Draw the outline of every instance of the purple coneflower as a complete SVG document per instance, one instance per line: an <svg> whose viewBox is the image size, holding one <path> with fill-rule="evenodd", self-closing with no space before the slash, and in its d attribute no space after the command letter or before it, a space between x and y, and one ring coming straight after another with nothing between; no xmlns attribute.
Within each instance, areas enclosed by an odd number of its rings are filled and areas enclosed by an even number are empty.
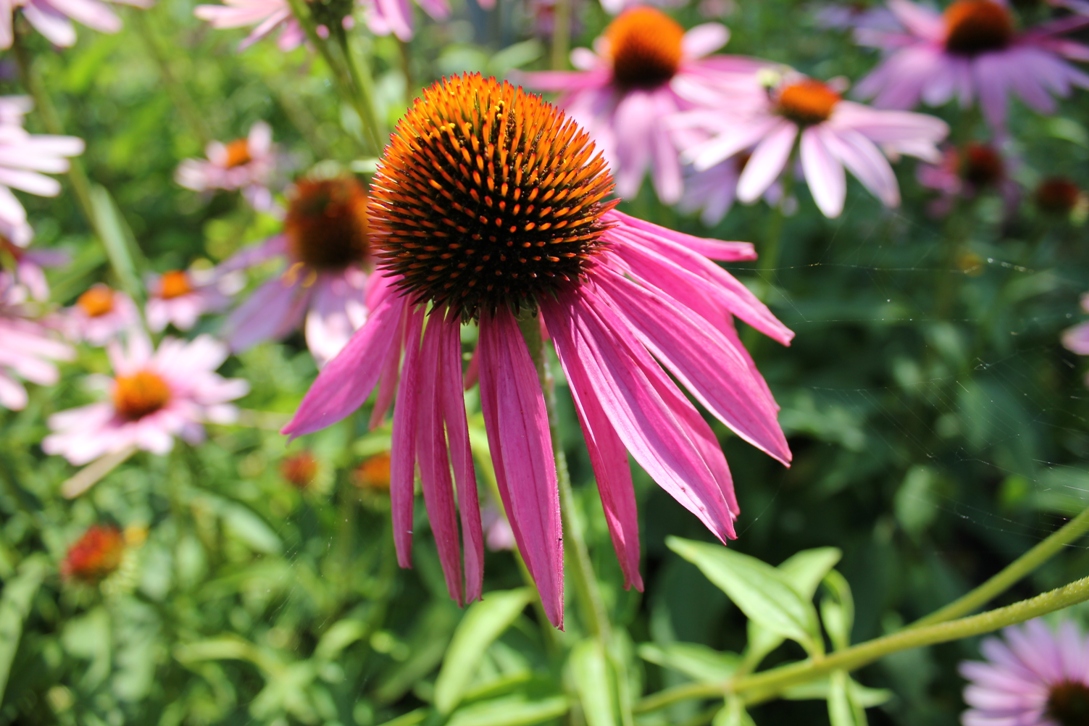
<svg viewBox="0 0 1089 726"><path fill-rule="evenodd" d="M737 435L785 463L791 459L772 395L734 331L733 315L785 345L793 336L745 287L709 259L753 259L752 245L706 240L674 232L614 211L611 174L587 133L558 109L512 85L474 75L448 78L427 88L397 126L373 180L370 213L378 266L391 286L343 352L322 370L285 433L296 436L326 427L357 410L378 386L375 412L380 418L394 397L391 498L395 541L400 565L409 567L415 468L419 466L425 503L451 596L460 602L481 597L483 535L463 397L461 325L478 324L477 366L482 413L504 508L551 622L562 627L563 589L561 521L549 423L536 368L520 328L545 328L567 376L598 483L610 532L628 585L640 587L638 527L628 454L723 541L733 537L738 508L729 469L714 433L673 377ZM459 514L465 561L465 583L458 541Z"/></svg>
<svg viewBox="0 0 1089 726"><path fill-rule="evenodd" d="M845 168L888 207L898 206L900 199L897 181L885 154L892 152L935 160L940 156L936 144L948 134L947 124L930 116L905 112L879 110L845 100L828 84L789 72L775 79L774 85L759 92L733 94L677 120L687 126L695 126L711 134L710 138L686 149L685 156L691 158L697 171L708 169L739 154L752 152L738 180L736 194L743 203L755 202L789 167L799 138L801 168L817 206L827 217L836 217L842 212L846 194Z"/></svg>
<svg viewBox="0 0 1089 726"><path fill-rule="evenodd" d="M57 196L62 189L60 183L42 173L65 173L69 168L68 158L81 154L85 148L82 139L66 136L31 135L22 128L22 117L31 106L26 97L0 97L0 221L9 228L24 229L27 221L24 208L12 192L12 188L40 196Z"/></svg>
<svg viewBox="0 0 1089 726"><path fill-rule="evenodd" d="M76 31L71 19L100 32L117 33L123 25L117 14L103 0L6 0L3 10L0 14L0 49L10 49L14 38L14 12L19 9L28 22L48 40L56 46L69 47L76 43ZM114 3L141 8L149 8L155 0L109 0Z"/></svg>
<svg viewBox="0 0 1089 726"><path fill-rule="evenodd" d="M995 146L983 143L971 142L959 147L949 146L944 149L938 164L922 164L917 170L917 178L921 185L940 192L940 196L928 205L928 212L933 216L941 217L950 214L958 200L970 200L985 192L996 192L1002 197L1008 217L1015 211L1020 198L1020 189L1009 175L1008 162Z"/></svg>
<svg viewBox="0 0 1089 726"><path fill-rule="evenodd" d="M219 312L227 308L230 302L229 293L235 290L230 276L220 276L212 271L184 270L173 270L160 275L150 275L147 284L149 294L145 314L149 329L159 333L172 323L178 330L191 330L201 316L210 312Z"/></svg>
<svg viewBox="0 0 1089 726"><path fill-rule="evenodd" d="M133 300L126 294L100 283L93 286L80 295L75 304L68 308L65 312L63 328L67 337L74 341L84 341L96 346L101 346L139 325L140 319L139 312Z"/></svg>
<svg viewBox="0 0 1089 726"><path fill-rule="evenodd" d="M1019 32L1008 5L1000 0L955 0L942 12L904 0L889 0L888 5L903 27L898 31L861 30L856 34L860 43L884 49L887 55L880 65L857 85L856 91L863 97L874 97L875 106L909 110L921 101L932 106L942 105L957 96L964 108L978 101L986 118L994 129L1004 130L1009 96L1012 92L1038 113L1054 113L1056 106L1052 95L1067 96L1073 87L1089 87L1089 76L1067 63L1066 59L1089 61L1089 47L1061 37L1066 33L1089 24L1089 18L1070 16Z"/></svg>
<svg viewBox="0 0 1089 726"><path fill-rule="evenodd" d="M961 675L970 682L964 692L964 700L971 707L961 716L963 726L1084 726L1089 723L1089 644L1071 621L1064 621L1054 633L1038 619L1023 625L1005 628L1002 638L993 637L983 640L981 651L986 661L964 661L960 666Z"/></svg>
<svg viewBox="0 0 1089 726"><path fill-rule="evenodd" d="M55 414L47 421L53 432L42 441L42 450L49 454L62 455L75 465L85 464L104 455L137 448L161 455L173 450L175 436L195 445L204 439L204 422L231 423L237 418L237 409L228 402L245 395L249 385L241 379L224 379L215 372L228 355L226 348L209 336L201 336L190 342L166 337L155 351L145 336L134 332L128 336L127 349L114 340L107 347L116 377L104 382L109 392L108 400Z"/></svg>
<svg viewBox="0 0 1089 726"><path fill-rule="evenodd" d="M247 137L238 139L225 144L217 141L209 144L206 150L207 159L186 159L179 166L174 177L179 185L200 192L215 190L242 190L244 196L255 209L268 211L272 206L272 195L268 188L275 165L276 155L271 129L266 123L257 122L251 128Z"/></svg>
<svg viewBox="0 0 1089 726"><path fill-rule="evenodd" d="M328 179L299 181L291 194L283 232L252 248L243 251L221 266L221 272L230 272L278 257L286 258L287 268L264 284L228 316L223 332L233 351L238 352L264 340L283 338L300 327L304 320L307 346L320 365L335 356L366 319L370 294L380 286L371 285L372 254L368 235L366 190L354 177L346 176Z"/></svg>
<svg viewBox="0 0 1089 726"><path fill-rule="evenodd" d="M70 346L58 340L54 331L32 318L24 306L26 295L25 288L15 284L10 275L0 272L0 341L4 341L0 348L0 407L18 411L26 406L28 399L26 390L17 379L22 379L41 385L53 385L59 380L59 373L53 361L71 359L75 353Z"/></svg>
<svg viewBox="0 0 1089 726"><path fill-rule="evenodd" d="M688 31L656 8L637 7L626 10L613 21L595 43L595 50L576 49L570 58L577 71L556 71L527 73L522 80L528 88L561 93L556 104L588 131L607 159L616 179L617 193L623 197L635 196L648 170L660 200L673 204L682 197L683 183L679 151L666 121L680 110L692 107L695 100L707 100L714 85L723 82L723 74L749 72L763 65L755 60L733 57L704 58L726 44L730 34L724 25L709 22Z"/></svg>

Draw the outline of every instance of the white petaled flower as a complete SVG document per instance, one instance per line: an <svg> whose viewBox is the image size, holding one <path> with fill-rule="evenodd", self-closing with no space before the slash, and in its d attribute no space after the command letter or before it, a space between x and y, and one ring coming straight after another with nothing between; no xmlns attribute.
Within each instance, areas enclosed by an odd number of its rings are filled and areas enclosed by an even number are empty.
<svg viewBox="0 0 1089 726"><path fill-rule="evenodd" d="M241 190L249 203L256 209L267 210L272 207L272 195L268 188L276 163L276 151L272 141L272 130L265 122L257 122L251 128L246 138L237 139L228 143L212 142L206 148L206 159L185 159L178 168L174 177L179 185L200 192L216 190Z"/></svg>
<svg viewBox="0 0 1089 726"><path fill-rule="evenodd" d="M28 399L27 393L19 379L42 385L53 385L59 380L59 374L54 361L71 359L75 354L71 347L57 339L55 332L30 316L23 304L26 298L26 290L14 283L10 275L0 272L0 366L0 407L18 411L26 406Z"/></svg>
<svg viewBox="0 0 1089 726"><path fill-rule="evenodd" d="M171 324L179 330L191 330L201 316L210 312L219 312L229 307L230 293L238 291L234 276L220 276L210 270L173 270L160 275L149 276L147 283L149 294L145 314L149 328L154 332L160 332Z"/></svg>
<svg viewBox="0 0 1089 726"><path fill-rule="evenodd" d="M77 31L71 21L74 20L97 31L107 33L117 33L122 27L121 19L107 3L100 0L6 0L4 12L0 12L0 49L10 49L14 38L14 11L19 10L29 23L48 40L55 45L65 47L75 45ZM114 3L141 8L150 8L154 0L109 0Z"/></svg>
<svg viewBox="0 0 1089 726"><path fill-rule="evenodd" d="M68 338L75 342L84 341L96 346L101 346L128 330L132 329L139 324L139 313L134 303L130 297L103 284L96 284L83 293L72 306L65 311L64 330Z"/></svg>

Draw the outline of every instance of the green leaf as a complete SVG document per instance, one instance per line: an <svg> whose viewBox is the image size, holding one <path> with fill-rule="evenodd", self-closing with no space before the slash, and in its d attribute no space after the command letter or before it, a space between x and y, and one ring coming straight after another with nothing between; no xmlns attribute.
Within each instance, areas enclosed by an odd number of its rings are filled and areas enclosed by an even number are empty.
<svg viewBox="0 0 1089 726"><path fill-rule="evenodd" d="M515 590L489 593L487 598L470 606L455 631L435 685L435 705L441 714L449 714L461 701L468 686L475 675L481 659L488 648L515 620L530 602L532 596L528 588Z"/></svg>
<svg viewBox="0 0 1089 726"><path fill-rule="evenodd" d="M686 643L674 643L669 645L645 644L638 646L638 655L646 661L680 672L700 682L720 682L732 677L741 661L741 657L733 653L716 651L706 646Z"/></svg>
<svg viewBox="0 0 1089 726"><path fill-rule="evenodd" d="M529 701L520 696L472 704L456 712L447 723L447 726L530 726L557 718L568 712L570 705L568 699L560 694L542 699Z"/></svg>
<svg viewBox="0 0 1089 726"><path fill-rule="evenodd" d="M830 676L821 678L791 687L783 691L782 696L785 700L801 701L808 700L827 700L832 689ZM861 707L869 708L881 705L889 701L892 696L892 692L884 689L874 689L863 686L854 681L850 681L851 692L853 701Z"/></svg>
<svg viewBox="0 0 1089 726"><path fill-rule="evenodd" d="M828 698L828 707L831 726L866 726L867 722L864 710L855 700L851 680L846 672L838 669L831 674Z"/></svg>
<svg viewBox="0 0 1089 726"><path fill-rule="evenodd" d="M385 722L380 726L417 726L425 722L428 716L428 709L417 709L396 718L390 721Z"/></svg>
<svg viewBox="0 0 1089 726"><path fill-rule="evenodd" d="M314 659L320 661L331 661L338 657L343 649L365 636L367 631L366 626L359 620L346 618L339 621L332 626L323 634L314 651Z"/></svg>
<svg viewBox="0 0 1089 726"><path fill-rule="evenodd" d="M853 599L850 587L846 579L839 572L833 571L826 575L824 583L827 591L820 604L820 612L825 629L835 650L846 649L850 644L854 613Z"/></svg>
<svg viewBox="0 0 1089 726"><path fill-rule="evenodd" d="M24 622L30 611L31 604L48 570L48 564L44 556L32 556L23 561L16 576L5 583L0 600L0 702L2 702L11 668L21 637Z"/></svg>
<svg viewBox="0 0 1089 726"><path fill-rule="evenodd" d="M755 726L754 722L745 709L743 702L738 696L732 696L727 701L725 706L719 711L715 715L712 722L712 726Z"/></svg>
<svg viewBox="0 0 1089 726"><path fill-rule="evenodd" d="M138 274L135 259L140 256L139 249L132 233L111 195L105 188L97 185L91 188L91 199L95 220L96 231L100 235L112 268L117 275L121 287L134 299L138 301L143 298L143 286Z"/></svg>
<svg viewBox="0 0 1089 726"><path fill-rule="evenodd" d="M570 656L569 665L582 708L584 717L588 726L615 726L616 722L611 696L613 689L610 684L608 663L598 641L594 640L583 640L573 648Z"/></svg>
<svg viewBox="0 0 1089 726"><path fill-rule="evenodd" d="M709 580L725 592L749 619L778 635L800 642L811 655L820 655L823 649L820 639L815 608L812 603L804 599L779 570L753 557L729 550L724 547L670 537L666 543L672 550L698 567Z"/></svg>

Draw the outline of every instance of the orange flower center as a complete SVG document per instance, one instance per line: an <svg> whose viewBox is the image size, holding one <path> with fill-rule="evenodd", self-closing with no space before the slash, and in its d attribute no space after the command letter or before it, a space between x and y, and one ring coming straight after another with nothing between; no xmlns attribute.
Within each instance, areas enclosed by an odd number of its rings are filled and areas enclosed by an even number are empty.
<svg viewBox="0 0 1089 726"><path fill-rule="evenodd" d="M970 183L980 187L991 186L998 183L1005 175L1005 165L1000 155L990 146L972 143L967 145L959 161L959 170L961 177Z"/></svg>
<svg viewBox="0 0 1089 726"><path fill-rule="evenodd" d="M226 168L231 169L250 163L253 159L250 153L248 139L243 138L232 141L225 145L226 153Z"/></svg>
<svg viewBox="0 0 1089 726"><path fill-rule="evenodd" d="M1089 723L1089 686L1082 681L1064 681L1051 686L1048 696L1046 711L1048 717L1062 726L1084 726Z"/></svg>
<svg viewBox="0 0 1089 726"><path fill-rule="evenodd" d="M297 183L288 211L284 227L291 256L297 261L320 271L342 270L352 264L365 260L369 252L367 209L367 195L365 189L354 177L346 176L325 180L303 180Z"/></svg>
<svg viewBox="0 0 1089 726"><path fill-rule="evenodd" d="M1045 211L1060 214L1069 213L1077 206L1082 196L1081 191L1078 186L1068 179L1059 177L1044 179L1036 190L1036 200L1039 207Z"/></svg>
<svg viewBox="0 0 1089 726"><path fill-rule="evenodd" d="M1000 50L1008 46L1014 35L1013 21L1008 9L993 0L956 0L945 11L943 16L946 28L945 48L949 53L973 56L991 51Z"/></svg>
<svg viewBox="0 0 1089 726"><path fill-rule="evenodd" d="M171 389L160 375L145 369L129 376L118 376L115 380L113 396L114 407L119 417L129 421L135 421L154 413L165 407L171 398Z"/></svg>
<svg viewBox="0 0 1089 726"><path fill-rule="evenodd" d="M841 96L827 85L819 81L811 79L805 79L780 88L778 93L777 110L783 116L800 125L815 125L828 120Z"/></svg>
<svg viewBox="0 0 1089 726"><path fill-rule="evenodd" d="M125 545L123 534L118 528L110 526L92 526L84 534L68 551L61 568L61 574L66 579L74 579L89 583L96 583L117 570L120 565Z"/></svg>
<svg viewBox="0 0 1089 726"><path fill-rule="evenodd" d="M460 312L468 320L484 310L535 308L537 296L554 293L579 279L589 259L601 248L605 226L600 217L617 202L604 201L614 187L606 164L586 132L555 107L513 85L475 74L444 79L425 90L398 124L372 182L371 221L382 265L401 278L400 285L418 301L428 300Z"/></svg>
<svg viewBox="0 0 1089 726"><path fill-rule="evenodd" d="M114 308L114 293L109 287L100 284L92 287L83 293L77 300L77 304L89 318L95 318L103 316L111 312Z"/></svg>
<svg viewBox="0 0 1089 726"><path fill-rule="evenodd" d="M355 481L361 488L380 490L388 490L390 486L391 458L388 452L373 456L363 461L357 468L355 472Z"/></svg>
<svg viewBox="0 0 1089 726"><path fill-rule="evenodd" d="M607 28L604 34L612 61L614 83L623 88L654 88L668 81L677 73L682 57L683 27L657 9L646 7L636 7L623 12Z"/></svg>
<svg viewBox="0 0 1089 726"><path fill-rule="evenodd" d="M160 287L159 294L162 299L169 300L189 294L193 289L189 281L187 273L181 270L164 273L160 279Z"/></svg>
<svg viewBox="0 0 1089 726"><path fill-rule="evenodd" d="M283 478L298 489L307 489L317 476L319 466L315 457L309 451L301 451L282 460L280 467L280 471Z"/></svg>

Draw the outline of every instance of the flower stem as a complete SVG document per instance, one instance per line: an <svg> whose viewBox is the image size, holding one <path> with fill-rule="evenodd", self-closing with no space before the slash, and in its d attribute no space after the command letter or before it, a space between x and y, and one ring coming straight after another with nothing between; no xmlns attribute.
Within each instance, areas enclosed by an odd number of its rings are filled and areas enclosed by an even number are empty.
<svg viewBox="0 0 1089 726"><path fill-rule="evenodd" d="M577 509L559 430L554 381L550 373L547 351L542 338L540 318L528 315L519 320L521 330L536 366L545 401L556 466L561 513L563 521L565 560L573 582L576 596L588 631L598 641L612 668L615 678L622 726L631 726L634 722L627 691L628 680L625 661L615 650L611 624L590 559L582 521Z"/></svg>
<svg viewBox="0 0 1089 726"><path fill-rule="evenodd" d="M572 0L555 0L553 19L553 30L550 62L552 70L563 70L567 68L570 40L570 31L572 12Z"/></svg>
<svg viewBox="0 0 1089 726"><path fill-rule="evenodd" d="M1036 569L1062 549L1077 540L1089 530L1089 507L1080 514L981 585L950 604L911 624L908 628L917 628L948 621L968 614L1008 589Z"/></svg>
<svg viewBox="0 0 1089 726"><path fill-rule="evenodd" d="M976 636L1039 617L1063 608L1089 600L1089 576L1029 599L976 615L921 627L912 627L815 659L809 659L720 683L694 683L673 688L643 699L635 709L640 713L657 710L677 702L690 699L717 698L732 694L740 695L748 705L766 702L792 686L804 683L836 670L854 670L896 652Z"/></svg>
<svg viewBox="0 0 1089 726"><path fill-rule="evenodd" d="M380 155L384 146L382 138L383 130L375 106L374 81L368 64L361 60L358 53L354 52L343 27L338 25L334 31L338 44L345 59L349 77L357 93L357 101L356 108L365 127L364 131L372 148L375 157Z"/></svg>

